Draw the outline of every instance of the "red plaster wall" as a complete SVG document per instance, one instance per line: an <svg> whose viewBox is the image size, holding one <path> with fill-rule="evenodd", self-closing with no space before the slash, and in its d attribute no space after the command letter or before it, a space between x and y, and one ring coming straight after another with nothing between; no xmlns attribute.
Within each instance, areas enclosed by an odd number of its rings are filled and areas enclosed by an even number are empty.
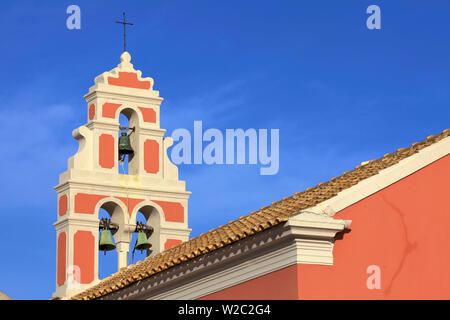
<svg viewBox="0 0 450 320"><path fill-rule="evenodd" d="M115 147L114 142L115 140L113 136L109 134L102 134L99 138L99 165L103 168L109 168L109 169L114 167L115 161L114 153Z"/></svg>
<svg viewBox="0 0 450 320"><path fill-rule="evenodd" d="M151 173L155 174L158 173L159 169L159 145L157 141L155 140L147 139L144 143L144 168L147 173Z"/></svg>
<svg viewBox="0 0 450 320"><path fill-rule="evenodd" d="M58 207L58 215L61 216L65 215L67 213L68 205L68 199L67 195L63 195L59 198Z"/></svg>
<svg viewBox="0 0 450 320"><path fill-rule="evenodd" d="M153 200L153 202L157 203L162 209L164 213L164 216L166 221L175 222L184 222L184 208L182 204L177 202L169 202L165 201Z"/></svg>
<svg viewBox="0 0 450 320"><path fill-rule="evenodd" d="M299 265L293 265L274 272L239 284L201 298L198 300L296 300L299 298L298 285L297 287L299 272Z"/></svg>
<svg viewBox="0 0 450 320"><path fill-rule="evenodd" d="M99 195L94 195L82 193L77 193L75 196L75 213L94 214L95 208L95 207L99 200L100 200L106 197L107 196Z"/></svg>
<svg viewBox="0 0 450 320"><path fill-rule="evenodd" d="M164 250L167 250L178 245L179 244L183 242L181 240L173 239L167 239L164 245Z"/></svg>
<svg viewBox="0 0 450 320"><path fill-rule="evenodd" d="M143 121L146 122L151 123L155 123L156 121L156 112L151 108L137 107L141 110L143 117Z"/></svg>
<svg viewBox="0 0 450 320"><path fill-rule="evenodd" d="M286 268L215 293L202 298L205 299L450 299L450 185L450 154L409 176L339 212L335 218L352 220L351 231L338 236L334 248L334 266L320 266L303 264ZM367 283L373 272L367 272L367 268L374 265L380 268L380 289L369 289Z"/></svg>
<svg viewBox="0 0 450 320"><path fill-rule="evenodd" d="M353 220L350 233L345 234L342 240L336 240L334 251L334 267L325 266L301 265L299 281L301 285L300 298L305 299L450 299L450 154L398 182L339 212L335 217ZM381 289L368 289L366 283L370 275L366 271L369 265L378 265L381 271Z"/></svg>
<svg viewBox="0 0 450 320"><path fill-rule="evenodd" d="M75 213L94 214L95 212L95 208L98 202L102 199L108 197L105 195L97 195L93 194L77 193L75 196ZM180 203L160 201L153 201L160 205L163 209L167 221L184 222L184 208ZM114 197L120 200L126 205L128 205L128 211L130 218L132 213L132 212L136 205L145 200L144 199L140 199L120 197Z"/></svg>
<svg viewBox="0 0 450 320"><path fill-rule="evenodd" d="M57 243L57 282L59 286L63 285L65 283L66 271L66 234L65 232L61 232L58 236Z"/></svg>
<svg viewBox="0 0 450 320"><path fill-rule="evenodd" d="M120 104L108 103L104 103L102 106L102 116L108 118L113 118L113 120L116 116L116 113L117 109L122 105Z"/></svg>
<svg viewBox="0 0 450 320"><path fill-rule="evenodd" d="M133 88L142 89L150 89L150 81L139 81L136 73L130 72L119 72L119 76L118 78L108 77L108 84L118 86Z"/></svg>
<svg viewBox="0 0 450 320"><path fill-rule="evenodd" d="M137 199L121 197L115 197L121 200L125 205L128 205L129 217L131 217L133 209L134 209L136 205L145 200L143 199Z"/></svg>
<svg viewBox="0 0 450 320"><path fill-rule="evenodd" d="M89 231L77 231L74 236L74 266L78 266L80 269L80 284L86 284L91 283L94 279L94 256L96 251L95 248L95 238L93 234Z"/></svg>
<svg viewBox="0 0 450 320"><path fill-rule="evenodd" d="M93 104L91 104L89 108L88 115L89 113L89 120L92 120L95 116L95 105Z"/></svg>

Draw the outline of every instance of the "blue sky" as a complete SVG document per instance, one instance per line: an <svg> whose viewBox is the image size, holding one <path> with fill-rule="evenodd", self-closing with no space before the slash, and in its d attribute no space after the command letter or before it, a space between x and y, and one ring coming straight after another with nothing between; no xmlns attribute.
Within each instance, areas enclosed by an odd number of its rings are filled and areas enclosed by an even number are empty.
<svg viewBox="0 0 450 320"><path fill-rule="evenodd" d="M0 159L2 174L0 213L3 227L0 231L0 289L15 299L49 299L55 288L56 248L55 229L57 199L53 187L58 184L58 175L67 169L67 160L79 147L71 135L72 130L85 123L87 110L83 97L97 75L116 66L122 51L122 27L113 22L121 19L123 10L135 25L128 31L127 43L135 67L155 80L155 87L165 99L161 109L161 124L169 136L175 128L193 129L193 120L202 120L204 129L249 128L280 129L280 169L277 175L261 176L257 165L181 165L178 171L192 193L189 209L189 224L195 236L285 197L350 170L363 161L374 159L449 128L450 104L449 78L450 64L450 3L446 1L354 0L276 1L81 1L41 1L3 1L0 17L2 75L0 79L0 112L3 155ZM367 30L365 9L373 3L381 7L381 30ZM68 30L66 8L73 3L81 7L81 30Z"/></svg>

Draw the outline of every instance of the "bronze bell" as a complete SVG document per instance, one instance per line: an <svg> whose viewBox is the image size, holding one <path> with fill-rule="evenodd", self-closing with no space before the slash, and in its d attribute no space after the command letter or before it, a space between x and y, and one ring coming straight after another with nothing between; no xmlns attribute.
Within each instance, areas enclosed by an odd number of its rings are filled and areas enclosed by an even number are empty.
<svg viewBox="0 0 450 320"><path fill-rule="evenodd" d="M110 230L104 229L101 233L100 235L99 248L100 251L104 251L105 256L106 255L106 251L110 251L115 249L116 247L112 239L112 235Z"/></svg>
<svg viewBox="0 0 450 320"><path fill-rule="evenodd" d="M119 158L123 156L121 155L131 154L134 152L131 146L130 139L130 137L125 133L127 132L122 132L121 135L121 137L119 137Z"/></svg>
<svg viewBox="0 0 450 320"><path fill-rule="evenodd" d="M139 231L137 237L136 243L134 249L137 250L141 250L139 251L150 249L152 245L150 243L144 231Z"/></svg>

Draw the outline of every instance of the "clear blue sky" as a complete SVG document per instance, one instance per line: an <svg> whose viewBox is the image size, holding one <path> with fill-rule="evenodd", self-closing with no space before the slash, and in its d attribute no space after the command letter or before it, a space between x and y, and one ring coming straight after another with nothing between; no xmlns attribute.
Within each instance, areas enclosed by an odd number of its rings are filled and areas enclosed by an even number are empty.
<svg viewBox="0 0 450 320"><path fill-rule="evenodd" d="M123 10L135 25L129 30L128 45L135 67L155 80L155 87L165 99L161 109L161 124L169 136L175 128L193 129L193 120L202 120L204 128L280 128L280 170L276 176L260 176L258 166L244 165L180 165L180 175L192 193L189 209L189 224L195 236L285 197L350 170L363 161L374 159L449 128L450 104L450 2L441 0L429 1L400 0L233 1L40 1L3 1L0 13L1 51L0 99L2 167L0 250L0 289L15 299L49 299L55 288L56 248L55 229L57 198L53 187L58 184L58 175L67 169L67 159L76 152L78 145L71 135L72 130L85 123L87 110L83 96L93 84L94 77L117 66L122 48L122 28L113 22L121 19ZM367 30L365 9L373 3L381 7L381 30ZM81 7L81 30L67 30L66 25L66 9L72 3Z"/></svg>

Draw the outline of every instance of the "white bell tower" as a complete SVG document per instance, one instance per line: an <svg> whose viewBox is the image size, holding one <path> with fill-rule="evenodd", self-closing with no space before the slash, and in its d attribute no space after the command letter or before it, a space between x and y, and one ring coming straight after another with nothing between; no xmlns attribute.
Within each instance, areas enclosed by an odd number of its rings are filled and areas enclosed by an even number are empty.
<svg viewBox="0 0 450 320"><path fill-rule="evenodd" d="M58 210L56 224L57 258L56 290L53 297L68 297L98 282L98 260L99 212L101 208L108 212L113 223L120 227L114 236L117 247L119 269L128 265L127 259L132 234L135 230L137 213L141 212L146 219L146 224L155 230L149 239L152 245L153 254L160 252L187 240L191 231L188 227L188 200L190 192L186 191L185 182L178 179L178 168L168 159L167 150L173 143L170 137L164 138L165 130L160 128L160 107L162 100L158 91L153 90L154 80L150 78L141 78L141 71L134 70L129 52L123 52L120 58L120 64L114 69L95 78L95 83L84 97L87 103L87 124L75 129L72 134L79 143L78 152L68 160L68 170L60 175L59 184L55 187L58 197ZM134 127L135 131L130 135L131 145L135 154L129 162L129 174L119 174L118 140L119 136L119 117L121 113L129 119L129 127Z"/></svg>

